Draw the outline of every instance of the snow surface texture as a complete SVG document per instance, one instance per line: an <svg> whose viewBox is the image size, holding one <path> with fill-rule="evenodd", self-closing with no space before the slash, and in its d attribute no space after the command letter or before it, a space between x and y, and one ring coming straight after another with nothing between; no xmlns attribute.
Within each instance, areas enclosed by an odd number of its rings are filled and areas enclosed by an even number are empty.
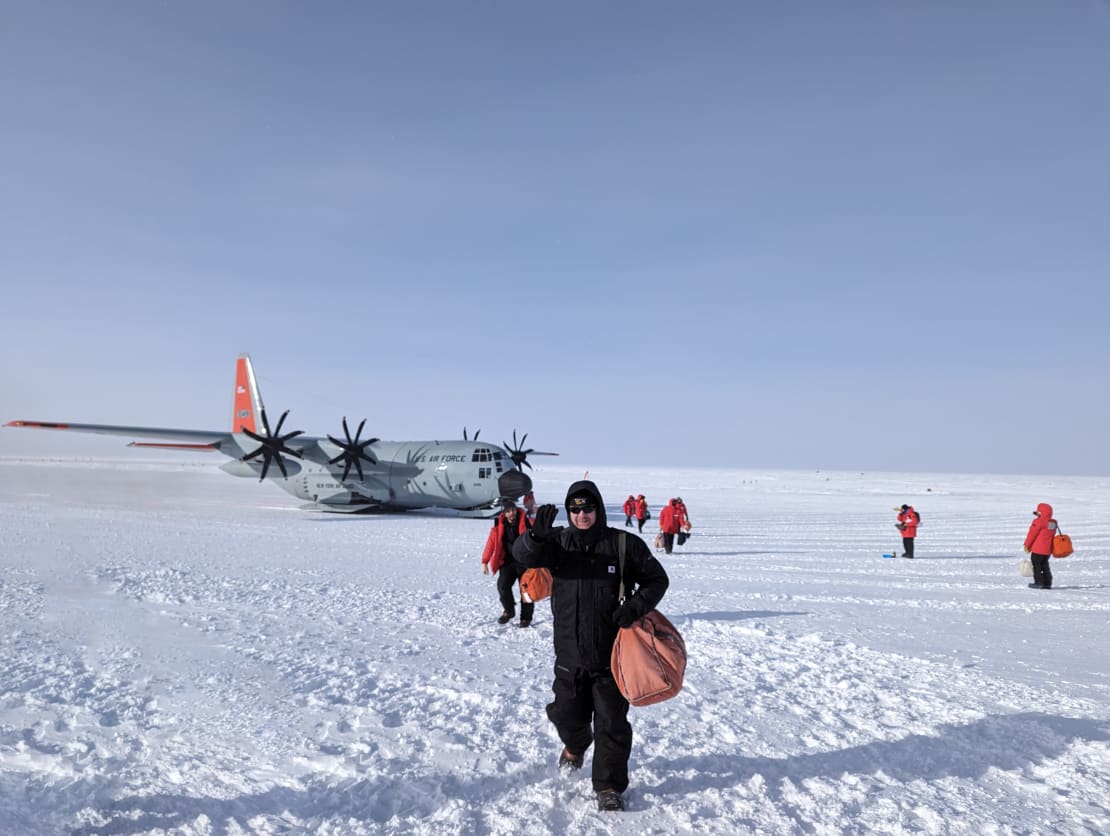
<svg viewBox="0 0 1110 836"><path fill-rule="evenodd" d="M479 571L488 522L427 514L350 517L306 511L273 486L229 478L209 464L139 460L105 462L0 460L0 829L5 833L419 833L1066 833L1110 833L1110 479L606 468L592 473L606 497L611 524L623 524L619 507L629 492L647 494L655 514L669 496L683 495L694 523L693 538L664 561L673 583L660 608L684 633L691 656L685 689L671 702L631 711L635 737L626 814L596 813L587 767L575 776L557 774L558 739L544 716L553 663L550 608L541 602L531 629L497 625L496 582ZM1076 545L1075 557L1053 561L1055 589L1030 590L1017 570L1024 534L1036 502L1049 501ZM892 508L905 501L923 511L916 561L881 559L900 542ZM544 467L536 477L538 499L558 502L582 468Z"/></svg>

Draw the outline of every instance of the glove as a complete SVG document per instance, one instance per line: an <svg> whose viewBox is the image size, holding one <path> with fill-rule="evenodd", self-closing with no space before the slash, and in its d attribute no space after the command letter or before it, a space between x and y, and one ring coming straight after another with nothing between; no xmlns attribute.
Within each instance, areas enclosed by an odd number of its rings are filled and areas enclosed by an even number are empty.
<svg viewBox="0 0 1110 836"><path fill-rule="evenodd" d="M489 567L487 563L483 563L482 566L482 571L483 575L488 575L489 573Z"/></svg>
<svg viewBox="0 0 1110 836"><path fill-rule="evenodd" d="M626 602L618 607L612 614L611 619L614 624L622 628L628 628L638 619L635 611L631 604Z"/></svg>
<svg viewBox="0 0 1110 836"><path fill-rule="evenodd" d="M1026 546L1023 546L1023 549L1025 553L1031 553L1031 548Z"/></svg>
<svg viewBox="0 0 1110 836"><path fill-rule="evenodd" d="M544 504L537 509L536 516L531 531L532 538L538 542L546 542L553 538L553 524L558 512L557 506L550 504Z"/></svg>

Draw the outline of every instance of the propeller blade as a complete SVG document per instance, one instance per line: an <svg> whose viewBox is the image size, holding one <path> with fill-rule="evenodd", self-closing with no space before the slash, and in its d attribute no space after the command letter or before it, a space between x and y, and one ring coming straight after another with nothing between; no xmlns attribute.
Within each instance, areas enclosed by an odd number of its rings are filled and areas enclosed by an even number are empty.
<svg viewBox="0 0 1110 836"><path fill-rule="evenodd" d="M346 443L329 434L326 438L340 448L340 453L328 460L328 465L335 464L342 461L344 466L340 481L346 481L349 476L352 467L356 468L360 480L365 481L365 475L360 462L365 460L374 465L378 464L377 459L368 453L365 448L381 440L376 437L363 441L359 440L366 423L365 418L360 422L353 439L349 431L349 425L345 415L342 420L342 424L346 438Z"/></svg>
<svg viewBox="0 0 1110 836"><path fill-rule="evenodd" d="M303 459L303 453L287 446L287 442L303 434L300 429L281 436L280 430L290 410L283 412L274 431L271 431L265 410L261 409L260 415L266 435L261 435L241 425L240 430L246 435L259 443L258 448L240 457L242 462L262 457L262 466L260 474L260 482L266 478L271 464L276 461L284 478L288 478L288 472L282 455Z"/></svg>

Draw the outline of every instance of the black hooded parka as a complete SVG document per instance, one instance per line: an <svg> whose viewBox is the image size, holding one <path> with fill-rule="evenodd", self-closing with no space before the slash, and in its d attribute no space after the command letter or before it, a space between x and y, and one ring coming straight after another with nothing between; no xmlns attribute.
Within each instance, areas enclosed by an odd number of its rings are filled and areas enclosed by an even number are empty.
<svg viewBox="0 0 1110 836"><path fill-rule="evenodd" d="M588 495L597 506L597 520L590 529L582 532L572 525L554 528L551 539L540 543L529 533L518 538L513 547L513 558L525 567L546 567L551 571L553 582L551 599L556 665L569 669L596 671L608 669L618 628L612 621L612 615L619 605L619 537L626 537L624 574L627 600L638 618L655 608L662 598L669 584L668 575L642 539L608 526L603 500L593 481L583 480L572 484L568 490L564 509L574 495Z"/></svg>

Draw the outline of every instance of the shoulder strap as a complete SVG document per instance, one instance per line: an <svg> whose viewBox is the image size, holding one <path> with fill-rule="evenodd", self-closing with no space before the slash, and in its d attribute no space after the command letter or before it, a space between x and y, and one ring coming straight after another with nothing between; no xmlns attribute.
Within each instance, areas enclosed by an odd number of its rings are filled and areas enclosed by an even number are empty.
<svg viewBox="0 0 1110 836"><path fill-rule="evenodd" d="M626 597L626 592L624 580L624 571L626 548L626 531L619 531L618 553L619 575L620 579L619 594L618 598L620 604L624 604Z"/></svg>

